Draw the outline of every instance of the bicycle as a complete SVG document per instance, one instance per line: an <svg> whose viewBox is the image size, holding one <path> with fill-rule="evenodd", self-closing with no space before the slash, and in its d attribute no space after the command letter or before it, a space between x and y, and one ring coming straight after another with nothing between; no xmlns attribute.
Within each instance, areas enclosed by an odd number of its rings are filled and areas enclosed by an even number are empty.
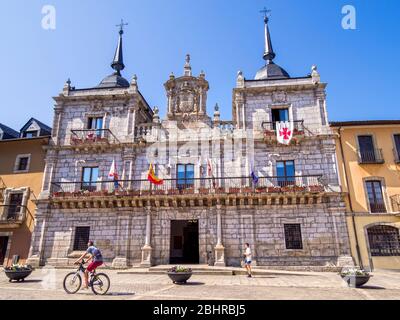
<svg viewBox="0 0 400 320"><path fill-rule="evenodd" d="M83 261L79 263L78 268L76 272L72 272L66 275L63 282L63 286L65 291L69 294L74 294L78 292L81 287L82 283L82 278L81 274L83 274L86 269L83 265L87 262ZM106 274L102 273L96 273L96 270L95 270L89 274L90 278L89 279L89 285L95 295L105 295L108 291L110 287L110 279Z"/></svg>

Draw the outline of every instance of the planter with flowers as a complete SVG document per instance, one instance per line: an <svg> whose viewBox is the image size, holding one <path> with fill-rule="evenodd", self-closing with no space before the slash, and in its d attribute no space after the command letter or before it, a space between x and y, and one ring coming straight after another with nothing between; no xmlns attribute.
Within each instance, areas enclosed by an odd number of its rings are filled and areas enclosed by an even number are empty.
<svg viewBox="0 0 400 320"><path fill-rule="evenodd" d="M181 266L174 266L167 271L167 274L174 284L185 284L189 279L192 275L192 269Z"/></svg>
<svg viewBox="0 0 400 320"><path fill-rule="evenodd" d="M200 188L199 189L199 194L205 195L209 194L210 190L209 188L202 187Z"/></svg>
<svg viewBox="0 0 400 320"><path fill-rule="evenodd" d="M20 281L24 281L26 277L27 277L32 273L33 269L30 265L24 265L14 264L10 267L6 267L4 270L6 275L9 279L9 282L15 281L19 282Z"/></svg>
<svg viewBox="0 0 400 320"><path fill-rule="evenodd" d="M369 273L363 270L355 268L349 268L351 269L346 269L341 271L340 275L344 281L346 281L349 287L356 288L360 287L365 284L369 281L370 277L373 277Z"/></svg>

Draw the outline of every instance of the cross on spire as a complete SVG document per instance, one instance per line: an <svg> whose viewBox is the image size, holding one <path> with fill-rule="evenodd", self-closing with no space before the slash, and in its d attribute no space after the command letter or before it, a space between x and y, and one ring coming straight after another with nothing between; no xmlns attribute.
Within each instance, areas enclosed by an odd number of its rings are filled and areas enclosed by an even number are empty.
<svg viewBox="0 0 400 320"><path fill-rule="evenodd" d="M271 13L271 10L270 10L265 7L261 10L260 9L260 13L263 13L264 15L264 19L268 19L269 17L269 13Z"/></svg>
<svg viewBox="0 0 400 320"><path fill-rule="evenodd" d="M123 34L123 27L128 25L128 23L124 23L123 19L121 19L121 23L115 26L120 28L120 34Z"/></svg>

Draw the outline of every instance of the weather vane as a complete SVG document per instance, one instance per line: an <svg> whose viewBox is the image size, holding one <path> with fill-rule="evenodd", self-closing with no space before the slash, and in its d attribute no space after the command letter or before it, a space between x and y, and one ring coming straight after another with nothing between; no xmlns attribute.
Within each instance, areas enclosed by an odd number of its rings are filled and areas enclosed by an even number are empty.
<svg viewBox="0 0 400 320"><path fill-rule="evenodd" d="M120 28L120 32L124 33L123 32L123 27L128 25L128 23L124 23L123 19L121 19L121 23L115 26Z"/></svg>
<svg viewBox="0 0 400 320"><path fill-rule="evenodd" d="M268 10L265 6L263 9L264 10L262 10L259 12L264 14L264 18L269 18L269 15L268 15L271 11L272 10Z"/></svg>

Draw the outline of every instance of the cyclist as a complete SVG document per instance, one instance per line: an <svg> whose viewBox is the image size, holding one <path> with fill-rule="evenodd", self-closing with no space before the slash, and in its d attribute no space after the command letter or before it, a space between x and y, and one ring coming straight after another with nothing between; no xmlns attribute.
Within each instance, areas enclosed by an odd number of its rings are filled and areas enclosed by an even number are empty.
<svg viewBox="0 0 400 320"><path fill-rule="evenodd" d="M89 278L89 272L94 272L97 268L103 264L103 258L101 253L99 249L95 246L93 241L89 240L88 244L88 248L86 252L74 263L78 264L85 259L85 258L89 253L90 257L86 262L92 261L86 269L84 273L84 275L85 285L81 288L84 289L88 289L89 285L88 276Z"/></svg>

